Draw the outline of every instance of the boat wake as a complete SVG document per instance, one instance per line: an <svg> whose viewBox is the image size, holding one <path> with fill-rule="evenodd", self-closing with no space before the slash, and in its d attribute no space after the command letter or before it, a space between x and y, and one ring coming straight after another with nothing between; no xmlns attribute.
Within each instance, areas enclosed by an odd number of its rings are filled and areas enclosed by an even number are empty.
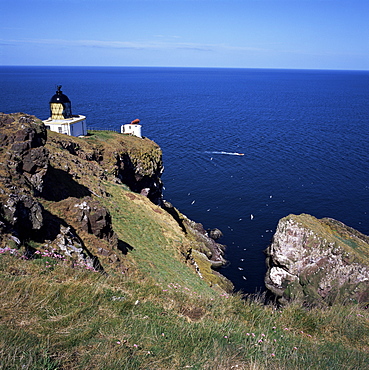
<svg viewBox="0 0 369 370"><path fill-rule="evenodd" d="M243 153L232 152L220 151L206 151L205 153L209 154L213 154L228 155L238 156L242 156L245 154Z"/></svg>

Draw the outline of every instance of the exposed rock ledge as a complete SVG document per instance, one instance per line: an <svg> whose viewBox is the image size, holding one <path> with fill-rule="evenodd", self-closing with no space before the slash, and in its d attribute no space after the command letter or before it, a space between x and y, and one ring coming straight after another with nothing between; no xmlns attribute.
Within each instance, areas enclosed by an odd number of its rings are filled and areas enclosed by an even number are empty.
<svg viewBox="0 0 369 370"><path fill-rule="evenodd" d="M347 226L340 222L329 218L318 219L305 213L300 215L290 215L280 220L271 244L266 250L268 270L265 279L266 287L283 303L295 299L301 299L308 304L331 304L335 302L342 302L353 301L368 304L369 300L369 237L362 234L356 230Z"/></svg>

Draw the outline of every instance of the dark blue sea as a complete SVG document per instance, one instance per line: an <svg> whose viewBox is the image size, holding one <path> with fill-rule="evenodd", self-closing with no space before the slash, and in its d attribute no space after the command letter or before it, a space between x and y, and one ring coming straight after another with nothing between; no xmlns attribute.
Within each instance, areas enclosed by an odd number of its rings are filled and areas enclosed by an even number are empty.
<svg viewBox="0 0 369 370"><path fill-rule="evenodd" d="M86 115L89 127L118 129L121 124L139 118L142 124L143 134L158 143L163 148L165 197L190 218L203 224L205 228L220 228L225 236L219 241L228 246L226 257L231 264L220 272L232 280L237 288L250 293L262 290L265 270L265 258L263 251L270 241L279 219L289 214L309 213L317 217L332 217L369 235L369 71L229 69L101 67L0 67L0 111L7 113L22 111L46 120L49 116L48 103L58 83L63 86L62 91L72 100L72 113Z"/></svg>

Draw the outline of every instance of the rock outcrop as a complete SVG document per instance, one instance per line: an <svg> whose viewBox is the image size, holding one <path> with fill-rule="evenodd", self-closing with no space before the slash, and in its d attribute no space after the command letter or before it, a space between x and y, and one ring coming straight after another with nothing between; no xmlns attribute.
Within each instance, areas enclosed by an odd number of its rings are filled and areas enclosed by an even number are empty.
<svg viewBox="0 0 369 370"><path fill-rule="evenodd" d="M9 233L21 241L33 234L35 230L39 230L43 224L43 207L36 198L42 192L44 184L44 178L49 167L48 152L45 147L46 139L46 129L40 120L33 116L27 115L20 113L12 115L7 115L0 113L0 160L1 164L0 168L0 220L4 226L4 230L13 230Z"/></svg>
<svg viewBox="0 0 369 370"><path fill-rule="evenodd" d="M155 204L162 205L162 191L163 185L161 180L161 176L164 168L163 167L161 151L159 147L155 146L149 152L145 152L134 150L130 150L129 153L120 152L116 153L116 175L122 182L129 186L132 191L146 196ZM141 139L145 141L149 139Z"/></svg>
<svg viewBox="0 0 369 370"><path fill-rule="evenodd" d="M75 228L95 236L100 239L106 240L113 248L117 247L118 243L117 237L113 229L111 216L107 209L100 204L97 200L93 200L89 196L80 200L71 198L66 202L59 202L59 210L63 210L64 215L69 215L70 222Z"/></svg>
<svg viewBox="0 0 369 370"><path fill-rule="evenodd" d="M77 178L82 175L103 177L104 172L97 163L93 164L87 161L100 160L98 149L87 147L83 150L72 140L56 134L56 139L47 144L47 132L42 121L33 116L21 113L7 115L0 113L0 161L2 165L0 172L0 222L1 226L0 245L23 247L26 257L31 257L38 250L34 247L38 244L40 250L52 250L63 254L78 264L101 270L103 270L93 246L100 239L100 248L114 250L118 248L118 239L113 229L111 217L106 208L96 199L91 198L94 189L77 182ZM119 262L119 257L113 256L114 262ZM79 159L67 157L66 153Z"/></svg>
<svg viewBox="0 0 369 370"><path fill-rule="evenodd" d="M347 226L340 222L329 218L317 219L311 215L302 214L300 215L290 215L280 220L271 244L266 250L268 270L265 279L266 287L278 298L281 303L296 299L300 299L309 304L318 304L329 305L335 302L346 302L351 301L369 304L369 237L362 234L356 230Z"/></svg>

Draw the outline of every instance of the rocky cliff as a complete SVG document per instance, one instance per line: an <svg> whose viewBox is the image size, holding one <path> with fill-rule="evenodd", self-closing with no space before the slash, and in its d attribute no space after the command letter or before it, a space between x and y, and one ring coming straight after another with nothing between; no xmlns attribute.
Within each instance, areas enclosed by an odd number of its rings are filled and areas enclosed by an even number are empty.
<svg viewBox="0 0 369 370"><path fill-rule="evenodd" d="M280 220L271 244L266 250L268 270L265 279L266 286L282 303L294 299L300 299L307 303L329 305L335 302L342 302L353 301L369 304L369 237L333 219L328 218L318 219L306 214L300 215L290 215Z"/></svg>
<svg viewBox="0 0 369 370"><path fill-rule="evenodd" d="M144 241L146 224L150 223L150 230L145 235L153 234L176 250L182 263L188 265L211 285L231 290L232 284L212 268L223 264L223 247L215 242L200 225L189 220L171 205L163 200L161 176L163 169L161 148L151 140L112 132L93 132L83 138L78 138L62 135L46 130L42 122L34 116L21 113L9 114L0 114L0 247L22 249L26 258L34 258L41 253L52 253L63 256L74 266L82 266L101 271L125 271L138 267L134 258L126 253L139 246L140 240L132 236L132 228L141 228L138 232ZM156 253L149 240L144 247Z"/></svg>

